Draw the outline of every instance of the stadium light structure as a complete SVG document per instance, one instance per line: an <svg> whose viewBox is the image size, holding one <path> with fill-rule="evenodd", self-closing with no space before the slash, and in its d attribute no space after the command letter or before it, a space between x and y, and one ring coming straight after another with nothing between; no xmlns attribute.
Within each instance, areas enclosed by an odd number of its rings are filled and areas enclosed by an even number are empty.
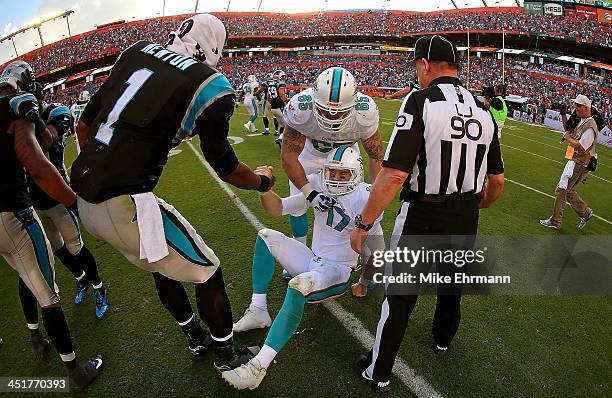
<svg viewBox="0 0 612 398"><path fill-rule="evenodd" d="M69 16L75 12L69 8L68 10L44 18L24 27L1 38L0 39L0 44L7 40L11 40L12 43L15 50L16 56L19 56L14 40L15 36L21 33L23 33L30 29L35 29L38 31L40 42L41 47L45 46L44 40L42 34L41 27L44 23L52 21L58 19L62 18L66 18L67 25L69 36L71 38L71 34L69 22Z"/></svg>

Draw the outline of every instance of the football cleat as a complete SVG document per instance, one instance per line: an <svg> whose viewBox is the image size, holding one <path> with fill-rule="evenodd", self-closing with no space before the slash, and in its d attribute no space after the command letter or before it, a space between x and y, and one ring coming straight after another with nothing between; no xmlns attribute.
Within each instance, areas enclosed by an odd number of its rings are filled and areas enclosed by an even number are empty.
<svg viewBox="0 0 612 398"><path fill-rule="evenodd" d="M95 312L98 319L102 318L107 312L109 307L108 300L108 295L106 291L103 293L99 290L94 290L94 298L96 305L96 310Z"/></svg>
<svg viewBox="0 0 612 398"><path fill-rule="evenodd" d="M91 285L92 284L88 281L83 282L81 281L77 281L76 284L76 290L77 292L75 297L74 298L74 303L76 304L80 304L85 300L87 293L88 290ZM84 277L85 281L86 277Z"/></svg>
<svg viewBox="0 0 612 398"><path fill-rule="evenodd" d="M249 133L251 129L250 126L250 122L247 122L247 123L243 125L243 126L247 133Z"/></svg>
<svg viewBox="0 0 612 398"><path fill-rule="evenodd" d="M245 364L232 370L222 372L222 378L231 386L239 390L247 389L252 390L258 387L266 374L266 368L261 367L258 359L254 358Z"/></svg>
<svg viewBox="0 0 612 398"><path fill-rule="evenodd" d="M217 371L221 373L223 372L232 370L245 364L255 357L260 350L260 347L254 346L243 348L237 348L232 345L225 347L215 347L215 353L216 357L214 361L214 366Z"/></svg>
<svg viewBox="0 0 612 398"><path fill-rule="evenodd" d="M549 219L542 219L544 220L540 220L540 224L548 228L556 229L560 229L561 227L557 225L556 225Z"/></svg>
<svg viewBox="0 0 612 398"><path fill-rule="evenodd" d="M44 338L43 337L39 330L32 330L30 340L32 346L32 350L34 354L40 356L45 354L51 350L51 344L49 340Z"/></svg>
<svg viewBox="0 0 612 398"><path fill-rule="evenodd" d="M593 213L594 214L592 209L589 209L589 211L586 216L581 218L578 227L580 230L584 229L584 228L589 220L593 217Z"/></svg>
<svg viewBox="0 0 612 398"><path fill-rule="evenodd" d="M376 393L383 393L388 392L391 388L390 381L378 382L374 380L369 376L366 373L367 368L371 365L366 355L361 354L355 359L354 363L361 379L367 382Z"/></svg>
<svg viewBox="0 0 612 398"><path fill-rule="evenodd" d="M82 391L96 378L97 378L101 370L103 364L102 357L99 355L83 364L78 364L76 368L69 372L70 385L74 391Z"/></svg>
<svg viewBox="0 0 612 398"><path fill-rule="evenodd" d="M277 138L275 141L275 142L278 146L280 150L282 147L282 138Z"/></svg>
<svg viewBox="0 0 612 398"><path fill-rule="evenodd" d="M194 317L194 321L191 322L191 326L183 330L186 336L188 343L188 347L193 356L199 356L203 354L212 346L213 342L212 338L209 332L203 329L202 328L197 318Z"/></svg>
<svg viewBox="0 0 612 398"><path fill-rule="evenodd" d="M266 328L271 326L272 322L271 318L267 310L262 309L251 304L246 310L242 318L237 322L233 324L233 332L241 332L256 329Z"/></svg>
<svg viewBox="0 0 612 398"><path fill-rule="evenodd" d="M270 131L269 128L265 128L263 132L262 131L262 135L270 135Z"/></svg>

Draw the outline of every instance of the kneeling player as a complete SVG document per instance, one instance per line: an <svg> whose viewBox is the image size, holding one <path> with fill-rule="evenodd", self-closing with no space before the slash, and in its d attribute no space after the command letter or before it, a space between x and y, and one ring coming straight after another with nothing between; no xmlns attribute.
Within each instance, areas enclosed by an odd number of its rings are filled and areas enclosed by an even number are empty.
<svg viewBox="0 0 612 398"><path fill-rule="evenodd" d="M267 369L277 354L293 335L299 326L306 303L318 302L343 294L350 286L350 275L357 263L357 254L350 248L349 235L353 228L353 218L360 213L369 196L369 186L363 182L363 165L359 153L350 147L339 147L329 154L322 172L309 175L308 180L312 187L320 192L325 192L336 199L336 204L325 212L315 208L315 216L312 249L296 240L270 229L260 229L256 242L253 259L252 280L253 291L252 302L242 318L234 326L233 331L238 332L271 326L264 345L259 353L245 365L222 373L222 377L236 389L256 389L265 376ZM290 280L285 300L273 323L267 311L266 293L274 272L275 260L295 277ZM277 217L289 214L306 207L307 201L301 193L282 199L271 190L261 196L262 205L269 214ZM379 218L372 233L383 236Z"/></svg>

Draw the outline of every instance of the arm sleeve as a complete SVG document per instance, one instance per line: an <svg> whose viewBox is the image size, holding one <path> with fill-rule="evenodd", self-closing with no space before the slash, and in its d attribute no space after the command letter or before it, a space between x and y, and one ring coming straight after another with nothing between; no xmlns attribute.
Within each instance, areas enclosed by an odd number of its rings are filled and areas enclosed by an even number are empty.
<svg viewBox="0 0 612 398"><path fill-rule="evenodd" d="M494 133L493 138L491 142L487 156L487 174L498 175L504 173L504 166L498 135L498 128L496 123L494 123Z"/></svg>
<svg viewBox="0 0 612 398"><path fill-rule="evenodd" d="M282 198L282 214L285 215L295 213L304 209L308 206L305 198L303 194L300 193L289 197Z"/></svg>
<svg viewBox="0 0 612 398"><path fill-rule="evenodd" d="M220 177L226 176L232 173L238 166L239 162L227 138L230 126L229 122L233 114L234 108L234 94L222 97L215 102L196 120L195 131L200 137L200 147L205 158Z"/></svg>
<svg viewBox="0 0 612 398"><path fill-rule="evenodd" d="M593 130L594 129L590 128L588 130L584 132L580 140L579 141L581 145L585 151L589 149L592 146L595 139L595 135Z"/></svg>
<svg viewBox="0 0 612 398"><path fill-rule="evenodd" d="M80 121L83 121L87 126L91 126L100 111L101 107L101 97L102 99L104 84L98 91L94 94L84 110L80 117Z"/></svg>
<svg viewBox="0 0 612 398"><path fill-rule="evenodd" d="M417 159L418 154L424 142L424 124L422 116L422 111L417 102L415 94L408 96L405 100L400 111L382 163L382 167L388 167L407 172L411 172Z"/></svg>

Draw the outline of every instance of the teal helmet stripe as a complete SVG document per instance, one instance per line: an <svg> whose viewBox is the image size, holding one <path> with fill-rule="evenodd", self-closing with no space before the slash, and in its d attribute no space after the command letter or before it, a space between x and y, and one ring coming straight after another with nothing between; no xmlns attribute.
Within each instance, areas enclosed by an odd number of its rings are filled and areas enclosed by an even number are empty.
<svg viewBox="0 0 612 398"><path fill-rule="evenodd" d="M330 102L339 102L340 98L340 91L342 79L342 69L340 68L334 68L333 74L332 76L332 80L330 96Z"/></svg>
<svg viewBox="0 0 612 398"><path fill-rule="evenodd" d="M348 146L342 146L337 149L335 154L333 160L340 161L341 161L342 157Z"/></svg>

